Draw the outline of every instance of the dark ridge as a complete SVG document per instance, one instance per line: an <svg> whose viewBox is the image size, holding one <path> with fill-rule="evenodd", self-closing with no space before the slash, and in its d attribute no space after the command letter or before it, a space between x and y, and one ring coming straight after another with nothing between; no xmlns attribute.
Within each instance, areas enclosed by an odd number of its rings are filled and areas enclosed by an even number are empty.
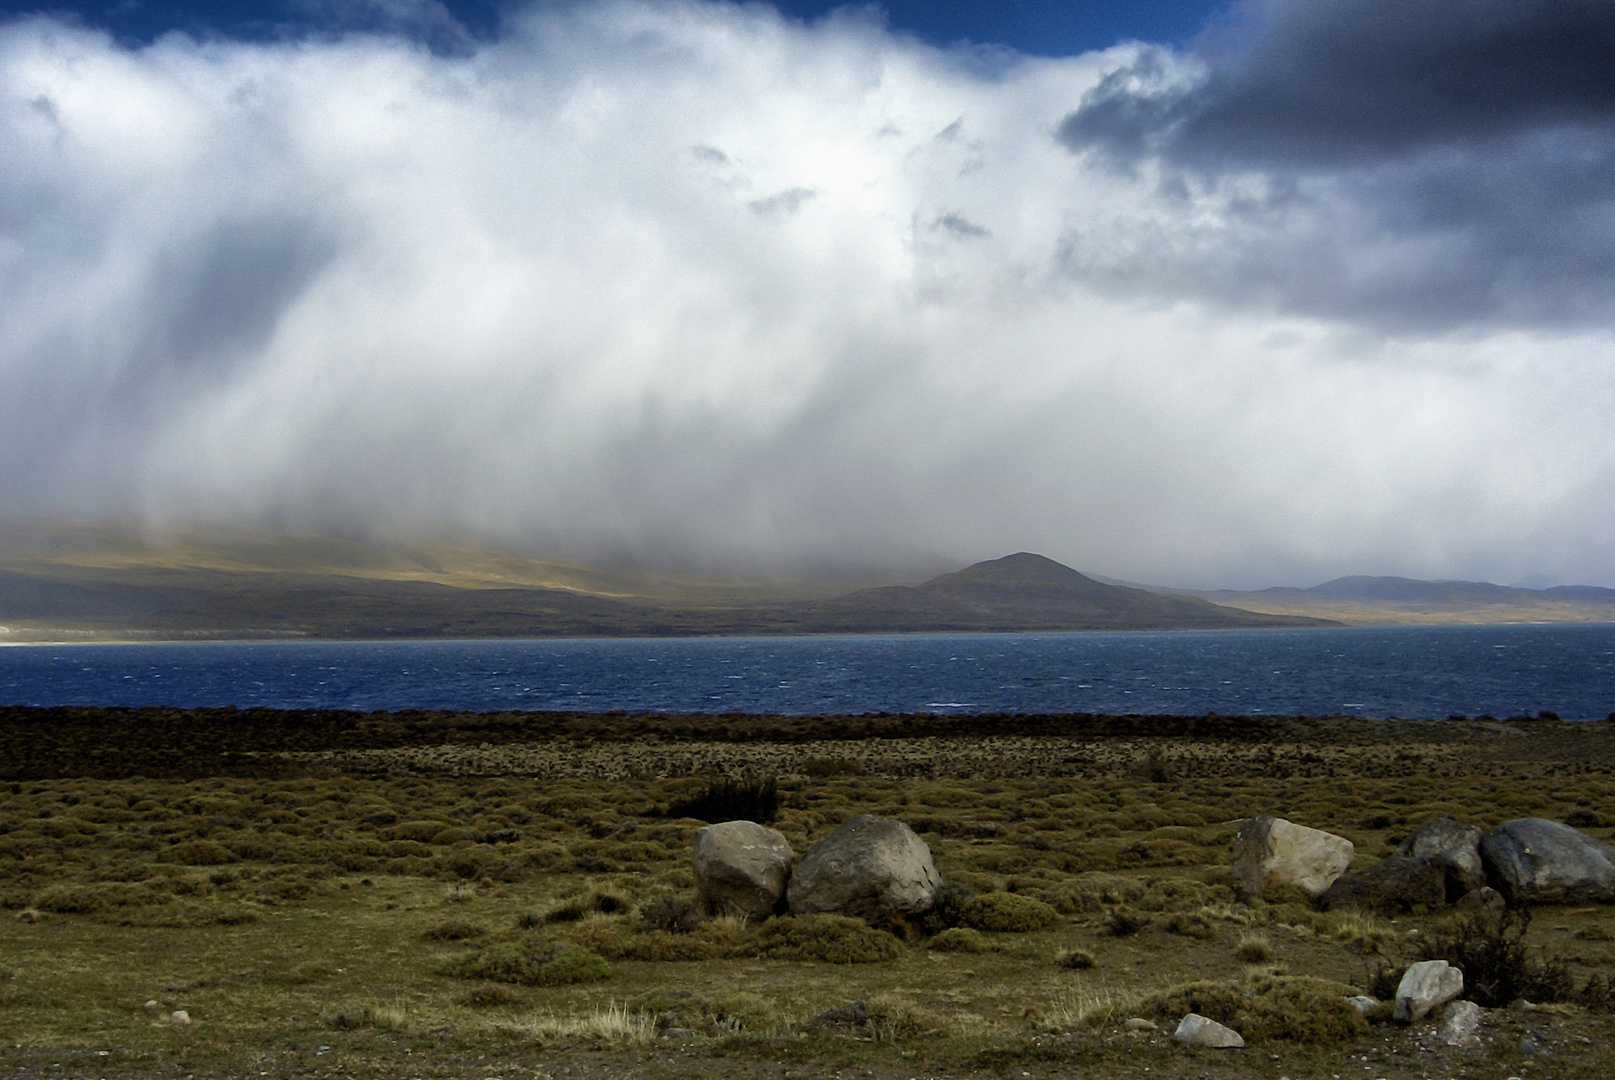
<svg viewBox="0 0 1615 1080"><path fill-rule="evenodd" d="M0 781L13 782L74 777L195 779L216 776L306 776L309 766L285 754L461 745L501 745L566 740L581 742L680 741L789 743L930 737L1073 736L1094 739L1164 738L1261 743L1274 740L1360 740L1379 731L1387 738L1415 723L1425 739L1463 738L1470 725L1335 718L1060 714L883 714L828 716L518 712L481 713L410 710L395 712L154 707L134 708L0 706Z"/></svg>

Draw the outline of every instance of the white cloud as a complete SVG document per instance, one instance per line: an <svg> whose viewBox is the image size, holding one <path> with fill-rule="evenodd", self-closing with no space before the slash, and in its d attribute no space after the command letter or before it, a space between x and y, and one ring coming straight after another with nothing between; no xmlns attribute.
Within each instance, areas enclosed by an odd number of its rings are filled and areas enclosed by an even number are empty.
<svg viewBox="0 0 1615 1080"><path fill-rule="evenodd" d="M1075 155L1055 137L1061 121L1130 51L1024 62L936 51L857 18L796 25L763 8L698 3L592 3L518 17L498 42L444 57L382 35L264 45L165 39L136 52L42 19L0 28L0 502L20 512L114 514L149 522L267 522L395 535L453 532L584 557L627 554L714 566L838 559L898 560L927 549L965 560L1032 548L1094 572L1181 583L1302 583L1354 571L1615 581L1615 446L1606 431L1615 355L1608 325L1461 326L1397 335L1366 318L1263 314L1262 305L1231 305L1072 274L1073 244L1134 268L1142 258L1193 265L1209 208L1159 186L1147 167L1125 172ZM1217 244L1266 243L1264 230L1218 221Z"/></svg>

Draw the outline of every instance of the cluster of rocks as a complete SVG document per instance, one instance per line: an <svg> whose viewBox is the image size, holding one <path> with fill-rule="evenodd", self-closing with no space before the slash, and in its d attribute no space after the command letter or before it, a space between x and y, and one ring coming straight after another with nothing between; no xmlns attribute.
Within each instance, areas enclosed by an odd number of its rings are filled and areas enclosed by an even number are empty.
<svg viewBox="0 0 1615 1080"><path fill-rule="evenodd" d="M1444 1009L1435 1035L1450 1046L1471 1047L1479 1044L1479 1031L1485 1012L1475 1002L1459 999L1464 989L1463 973L1443 959L1417 962L1407 968L1396 990L1393 1018L1402 1023L1417 1023ZM1237 1049L1245 1046L1245 1041L1237 1031L1208 1017L1192 1012L1183 1017L1174 1034L1177 1040L1191 1046L1219 1049ZM1349 1004L1365 1015L1378 1008L1380 1003L1370 996L1358 996L1347 999Z"/></svg>
<svg viewBox="0 0 1615 1080"><path fill-rule="evenodd" d="M1235 839L1232 870L1235 887L1245 898L1257 898L1274 885L1292 885L1315 897L1323 908L1352 907L1387 912L1437 908L1452 904L1487 906L1580 903L1615 903L1615 846L1592 838L1567 825L1543 819L1515 819L1487 832L1445 817L1432 820L1409 835L1386 860L1360 874L1346 875L1356 850L1346 838L1265 815L1246 822Z"/></svg>
<svg viewBox="0 0 1615 1080"><path fill-rule="evenodd" d="M777 914L835 913L859 917L872 922L922 914L931 908L942 883L928 846L903 821L865 814L845 822L809 849L799 862L787 839L780 832L749 821L729 821L698 830L693 843L693 866L700 902L708 914L761 919Z"/></svg>

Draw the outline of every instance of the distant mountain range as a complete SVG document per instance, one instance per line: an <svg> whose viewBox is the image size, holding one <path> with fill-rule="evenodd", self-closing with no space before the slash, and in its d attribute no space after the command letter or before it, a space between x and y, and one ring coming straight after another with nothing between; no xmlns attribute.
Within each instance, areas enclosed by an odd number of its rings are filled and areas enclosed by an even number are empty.
<svg viewBox="0 0 1615 1080"><path fill-rule="evenodd" d="M327 638L628 636L983 631L1196 629L1440 622L1615 621L1615 590L1584 586L1527 590L1474 582L1429 582L1383 577L1345 577L1311 588L1189 593L1094 579L1037 554L1019 553L927 579L892 585L893 572L863 568L864 588L853 578L741 582L574 565L467 547L382 544L336 538L254 533L192 534L156 543L118 528L0 523L0 641L306 637Z"/></svg>
<svg viewBox="0 0 1615 1080"><path fill-rule="evenodd" d="M0 640L232 638L285 637L352 638L786 634L963 631L1199 629L1322 625L1317 618L1243 611L1200 599L1101 583L1046 558L1024 552L912 585L889 585L824 596L793 594L787 586L741 586L610 573L481 553L372 549L350 542L269 544L222 542L156 547L114 534L0 545Z"/></svg>
<svg viewBox="0 0 1615 1080"><path fill-rule="evenodd" d="M1253 611L1320 617L1351 624L1485 623L1524 622L1615 622L1615 589L1590 586L1556 586L1540 590L1468 581L1426 581L1397 577L1346 576L1309 588L1272 588L1256 591L1163 592L1167 595L1183 595Z"/></svg>

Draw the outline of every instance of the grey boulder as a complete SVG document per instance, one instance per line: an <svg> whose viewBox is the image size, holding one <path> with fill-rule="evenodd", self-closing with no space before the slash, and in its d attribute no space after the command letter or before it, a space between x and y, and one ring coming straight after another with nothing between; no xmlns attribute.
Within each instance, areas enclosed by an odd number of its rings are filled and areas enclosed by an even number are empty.
<svg viewBox="0 0 1615 1080"><path fill-rule="evenodd" d="M928 847L904 822L872 815L860 815L840 825L806 853L791 876L787 894L789 909L794 914L839 913L876 921L898 916L921 914L932 906L941 883Z"/></svg>
<svg viewBox="0 0 1615 1080"><path fill-rule="evenodd" d="M716 915L738 915L746 918L761 919L773 914L783 898L795 853L784 836L777 831L750 821L731 821L705 827L696 833L692 847L692 859L698 894L705 912Z"/></svg>
<svg viewBox="0 0 1615 1080"><path fill-rule="evenodd" d="M1300 887L1315 897L1324 892L1351 865L1355 849L1350 841L1338 836L1270 816L1260 816L1246 821L1235 838L1232 859L1232 873L1236 889L1246 898L1260 897L1266 888L1275 884L1290 884Z"/></svg>
<svg viewBox="0 0 1615 1080"><path fill-rule="evenodd" d="M1246 1042L1238 1032L1200 1014L1190 1013L1183 1017L1174 1034L1174 1038L1186 1045L1207 1048L1243 1048Z"/></svg>
<svg viewBox="0 0 1615 1080"><path fill-rule="evenodd" d="M1394 1018L1402 1022L1417 1022L1438 1008L1455 999L1463 990L1464 982L1462 970L1452 967L1446 960L1431 960L1414 964L1407 969L1396 991Z"/></svg>
<svg viewBox="0 0 1615 1080"><path fill-rule="evenodd" d="M1432 860L1444 869L1446 879L1446 898L1450 902L1486 884L1486 874L1480 851L1483 830L1445 817L1438 817L1428 822L1409 835L1396 849L1395 856L1415 860Z"/></svg>
<svg viewBox="0 0 1615 1080"><path fill-rule="evenodd" d="M1420 859L1392 856L1362 873L1338 879L1321 894L1318 901L1325 909L1354 908L1392 914L1410 911L1416 907L1435 908L1447 904L1447 870L1442 864L1432 859Z"/></svg>
<svg viewBox="0 0 1615 1080"><path fill-rule="evenodd" d="M1511 905L1578 903L1615 903L1615 847L1593 839L1564 824L1542 819L1517 819L1503 823L1482 838L1481 852L1491 883Z"/></svg>

